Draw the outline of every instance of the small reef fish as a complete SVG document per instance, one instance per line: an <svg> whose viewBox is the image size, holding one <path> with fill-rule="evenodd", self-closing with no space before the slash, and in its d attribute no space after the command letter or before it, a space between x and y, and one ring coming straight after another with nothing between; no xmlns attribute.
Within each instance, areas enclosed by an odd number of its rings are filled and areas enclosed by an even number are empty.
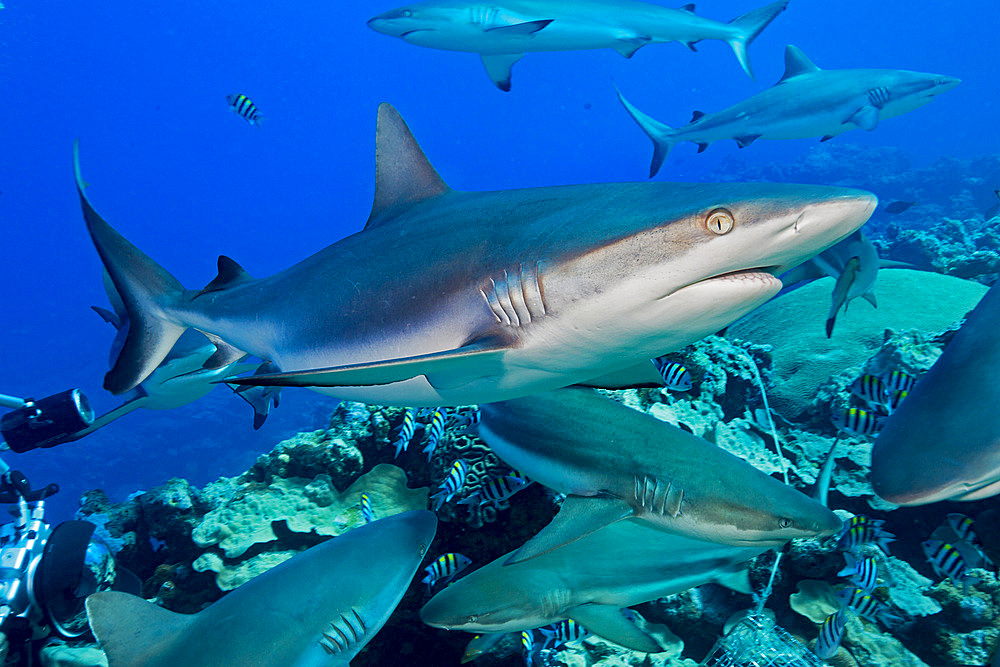
<svg viewBox="0 0 1000 667"><path fill-rule="evenodd" d="M242 117L251 125L259 126L263 118L259 113L257 106L246 96L242 94L232 94L225 97L235 113Z"/></svg>
<svg viewBox="0 0 1000 667"><path fill-rule="evenodd" d="M413 436L416 428L415 411L412 409L407 409L404 415L403 421L394 444L396 448L394 459L398 457L401 453L406 451Z"/></svg>
<svg viewBox="0 0 1000 667"><path fill-rule="evenodd" d="M478 408L466 408L451 413L448 417L446 424L446 428L469 429L473 429L481 420L481 414Z"/></svg>
<svg viewBox="0 0 1000 667"><path fill-rule="evenodd" d="M928 540L921 543L927 559L938 576L951 579L953 583L961 582L966 589L970 581L979 581L976 577L970 574L968 565L965 560L954 545L940 540Z"/></svg>
<svg viewBox="0 0 1000 667"><path fill-rule="evenodd" d="M900 404L907 396L909 392L905 390L898 390L890 393L889 401L886 407L887 410L890 415L898 408Z"/></svg>
<svg viewBox="0 0 1000 667"><path fill-rule="evenodd" d="M434 503L434 511L436 511L458 493L464 485L468 469L468 464L462 459L455 461L450 470L448 475L439 487L440 490L432 496L430 500Z"/></svg>
<svg viewBox="0 0 1000 667"><path fill-rule="evenodd" d="M837 593L836 597L843 606L852 608L860 616L874 622L879 622L886 626L890 627L903 620L896 612L885 603L857 588L848 588Z"/></svg>
<svg viewBox="0 0 1000 667"><path fill-rule="evenodd" d="M882 376L883 381L889 392L902 391L911 391L917 382L916 378L901 371L895 370Z"/></svg>
<svg viewBox="0 0 1000 667"><path fill-rule="evenodd" d="M367 493L361 493L360 503L362 515L366 523L371 523L374 519L374 515L369 496Z"/></svg>
<svg viewBox="0 0 1000 667"><path fill-rule="evenodd" d="M826 660L831 658L838 652L839 648L847 621L847 615L843 608L827 617L821 626L814 651L819 658Z"/></svg>
<svg viewBox="0 0 1000 667"><path fill-rule="evenodd" d="M572 619L565 619L555 624L539 629L545 638L542 649L551 648L555 650L559 650L566 644L582 640L590 634L583 626L577 623Z"/></svg>
<svg viewBox="0 0 1000 667"><path fill-rule="evenodd" d="M523 478L512 475L506 475L498 478L490 478L474 493L460 500L458 504L474 504L478 506L489 503L496 505L508 499L521 490L527 487L531 483Z"/></svg>
<svg viewBox="0 0 1000 667"><path fill-rule="evenodd" d="M947 516L947 521L958 538L971 544L979 544L978 537L973 529L974 521L969 517L960 513L949 513Z"/></svg>
<svg viewBox="0 0 1000 667"><path fill-rule="evenodd" d="M857 436L869 436L878 434L884 423L885 417L876 413L857 408L851 407L832 414L831 421L838 429Z"/></svg>
<svg viewBox="0 0 1000 667"><path fill-rule="evenodd" d="M529 630L525 630L521 632L521 645L525 660L526 667L532 667L534 661L533 657L535 652L534 649L534 638L533 631Z"/></svg>
<svg viewBox="0 0 1000 667"><path fill-rule="evenodd" d="M1000 202L998 202L990 207L984 214L985 220L990 220L1000 214ZM996 199L1000 200L1000 189L995 189L993 193Z"/></svg>
<svg viewBox="0 0 1000 667"><path fill-rule="evenodd" d="M895 535L883 529L884 521L871 519L863 515L857 515L846 521L838 539L838 548L845 550L851 550L866 544L876 544L884 553L889 554L888 544L895 540Z"/></svg>
<svg viewBox="0 0 1000 667"><path fill-rule="evenodd" d="M908 201L900 201L902 200L892 202L885 207L885 212L891 214L896 215L904 212L916 204L916 202Z"/></svg>
<svg viewBox="0 0 1000 667"><path fill-rule="evenodd" d="M448 417L448 411L443 408L437 408L433 413L431 422L427 427L425 431L426 444L422 451L427 454L428 462L430 461L443 434Z"/></svg>
<svg viewBox="0 0 1000 667"><path fill-rule="evenodd" d="M869 558L859 559L849 552L844 554L847 566L836 574L838 576L848 578L848 581L867 593L871 594L877 586L878 574L878 566L875 558Z"/></svg>
<svg viewBox="0 0 1000 667"><path fill-rule="evenodd" d="M665 384L667 389L675 391L687 391L691 389L693 385L690 373L682 364L670 361L665 357L659 357L651 360Z"/></svg>
<svg viewBox="0 0 1000 667"><path fill-rule="evenodd" d="M865 401L871 408L883 407L887 405L890 399L890 393L888 388L880 378L874 375L869 374L865 374L856 379L850 386L851 393Z"/></svg>
<svg viewBox="0 0 1000 667"><path fill-rule="evenodd" d="M435 586L448 582L471 564L471 559L459 553L446 553L439 557L430 565L425 568L426 575L420 582L427 584L427 588L428 594Z"/></svg>
<svg viewBox="0 0 1000 667"><path fill-rule="evenodd" d="M460 661L460 665L470 662L479 658L491 651L494 646L504 637L506 633L485 633L481 634L477 634L470 640Z"/></svg>

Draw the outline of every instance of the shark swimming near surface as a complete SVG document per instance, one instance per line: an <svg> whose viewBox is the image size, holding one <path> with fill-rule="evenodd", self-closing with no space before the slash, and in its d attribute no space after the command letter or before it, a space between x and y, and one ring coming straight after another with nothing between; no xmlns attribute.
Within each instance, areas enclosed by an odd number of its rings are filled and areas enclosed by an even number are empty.
<svg viewBox="0 0 1000 667"><path fill-rule="evenodd" d="M775 295L782 285L776 277L852 233L868 219L878 202L872 193L847 188L780 184L615 183L482 192L453 191L441 179L396 111L386 103L380 107L376 144L376 196L366 227L270 278L252 279L233 259L219 258L219 274L202 290L187 290L170 274L113 229L92 207L76 160L77 186L89 234L123 301L133 325L103 385L113 393L123 393L146 379L188 327L206 333L219 350L205 365L216 368L246 353L268 360L283 372L228 378L226 382L256 386L303 386L346 400L411 407L468 405L510 399L583 381L663 355L721 329Z"/></svg>
<svg viewBox="0 0 1000 667"><path fill-rule="evenodd" d="M481 633L518 632L570 618L597 635L631 649L646 652L662 652L660 645L625 616L622 608L667 596L707 583L719 583L746 594L752 593L745 568L747 562L768 549L721 545L663 532L632 519L607 526L581 539L527 561L506 565L508 553L438 592L420 611L421 620L435 627Z"/></svg>
<svg viewBox="0 0 1000 667"><path fill-rule="evenodd" d="M178 614L126 593L109 592L90 595L85 602L91 629L107 655L110 667L241 667L249 665L264 667L344 667L373 638L399 603L436 533L436 516L424 509L390 516L356 528L309 549L263 573L196 614Z"/></svg>
<svg viewBox="0 0 1000 667"><path fill-rule="evenodd" d="M608 525L632 517L658 529L708 541L738 546L778 546L795 537L821 537L835 534L843 523L834 513L806 495L753 467L742 459L686 431L631 408L588 388L572 387L533 396L480 406L482 417L476 431L502 461L539 483L567 496L553 522L512 557L511 563L540 555Z"/></svg>
<svg viewBox="0 0 1000 667"><path fill-rule="evenodd" d="M871 463L871 484L876 494L890 502L901 505L921 505L945 500L972 501L1000 494L1000 415L995 408L1000 402L1000 384L997 380L1000 369L1000 286L995 285L985 295L930 369L916 384L885 423L874 444Z"/></svg>
<svg viewBox="0 0 1000 667"><path fill-rule="evenodd" d="M901 70L881 69L822 70L811 62L801 50L788 44L785 54L785 73L776 85L715 114L695 111L690 124L679 128L670 127L643 113L618 92L620 102L655 145L650 170L650 178L657 173L674 144L685 140L696 143L700 153L717 140L734 139L742 149L758 139L796 139L820 137L825 141L851 129L875 130L881 120L898 116L927 104L937 95L955 87L961 81L954 77Z"/></svg>
<svg viewBox="0 0 1000 667"><path fill-rule="evenodd" d="M370 19L367 23L373 30L402 39L411 44L437 49L479 53L488 75L498 88L509 92L511 85L511 68L527 52L582 50L610 48L629 59L640 47L651 43L680 42L695 51L695 44L703 40L720 40L729 44L747 75L754 77L746 48L787 6L787 0L772 3L725 23L695 15L693 3L677 9L635 0L504 0L496 3L479 4L465 0L428 0L393 9Z"/></svg>

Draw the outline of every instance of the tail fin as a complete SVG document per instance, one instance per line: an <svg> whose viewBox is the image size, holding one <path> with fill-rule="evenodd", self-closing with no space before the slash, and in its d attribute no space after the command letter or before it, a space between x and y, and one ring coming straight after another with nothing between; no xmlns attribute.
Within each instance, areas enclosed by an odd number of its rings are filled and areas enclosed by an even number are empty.
<svg viewBox="0 0 1000 667"><path fill-rule="evenodd" d="M654 149L650 169L650 178L656 175L673 145L677 141L673 136L677 133L673 128L650 117L639 110L634 106L616 89L619 100L633 119L652 141L654 145Z"/></svg>
<svg viewBox="0 0 1000 667"><path fill-rule="evenodd" d="M86 183L82 180L79 163L79 142L74 144L74 163L76 183L88 232L118 293L122 297L129 322L128 332L117 358L104 380L104 388L114 394L121 394L137 386L161 363L186 328L183 324L172 321L165 312L172 300L178 299L184 290L179 281L113 229L93 208L84 191Z"/></svg>
<svg viewBox="0 0 1000 667"><path fill-rule="evenodd" d="M750 63L747 48L754 40L787 6L789 0L780 0L763 7L759 8L730 21L731 25L739 30L740 35L729 42L741 66L750 78L754 78L752 67Z"/></svg>

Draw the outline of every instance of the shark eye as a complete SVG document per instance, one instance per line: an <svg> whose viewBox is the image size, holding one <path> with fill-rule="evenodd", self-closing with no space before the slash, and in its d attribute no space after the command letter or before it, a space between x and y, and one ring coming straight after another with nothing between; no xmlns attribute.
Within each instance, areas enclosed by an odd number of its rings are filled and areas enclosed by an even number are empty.
<svg viewBox="0 0 1000 667"><path fill-rule="evenodd" d="M400 12L400 16L404 18L408 18L412 17L412 11L408 9L405 9Z"/></svg>
<svg viewBox="0 0 1000 667"><path fill-rule="evenodd" d="M474 623L478 620L478 616L476 615L471 615L467 617L467 623Z"/></svg>
<svg viewBox="0 0 1000 667"><path fill-rule="evenodd" d="M779 527L782 528L787 528L791 527L792 523L792 520L787 518L783 518L779 520Z"/></svg>
<svg viewBox="0 0 1000 667"><path fill-rule="evenodd" d="M735 222L734 218L731 212L723 208L719 208L710 212L706 220L706 226L709 231L717 235L725 235L733 229Z"/></svg>

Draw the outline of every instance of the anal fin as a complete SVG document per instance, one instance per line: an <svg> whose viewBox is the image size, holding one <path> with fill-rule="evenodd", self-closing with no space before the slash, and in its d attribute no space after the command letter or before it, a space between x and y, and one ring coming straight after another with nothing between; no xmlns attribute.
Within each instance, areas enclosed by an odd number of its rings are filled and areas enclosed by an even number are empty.
<svg viewBox="0 0 1000 667"><path fill-rule="evenodd" d="M575 621L592 633L610 641L632 650L648 653L656 653L665 650L653 637L641 629L624 615L620 608L608 605L586 604L569 609L566 613L567 617Z"/></svg>
<svg viewBox="0 0 1000 667"><path fill-rule="evenodd" d="M501 372L503 355L510 348L487 342L478 342L459 348L440 352L388 360L315 369L227 378L221 381L226 383L254 386L287 386L310 387L366 386L384 385L407 380L422 375L432 375L444 379L458 376L477 377Z"/></svg>
<svg viewBox="0 0 1000 667"><path fill-rule="evenodd" d="M606 526L634 515L634 509L621 499L609 496L568 496L554 519L539 533L508 558L504 564L509 565L536 557L584 537Z"/></svg>

